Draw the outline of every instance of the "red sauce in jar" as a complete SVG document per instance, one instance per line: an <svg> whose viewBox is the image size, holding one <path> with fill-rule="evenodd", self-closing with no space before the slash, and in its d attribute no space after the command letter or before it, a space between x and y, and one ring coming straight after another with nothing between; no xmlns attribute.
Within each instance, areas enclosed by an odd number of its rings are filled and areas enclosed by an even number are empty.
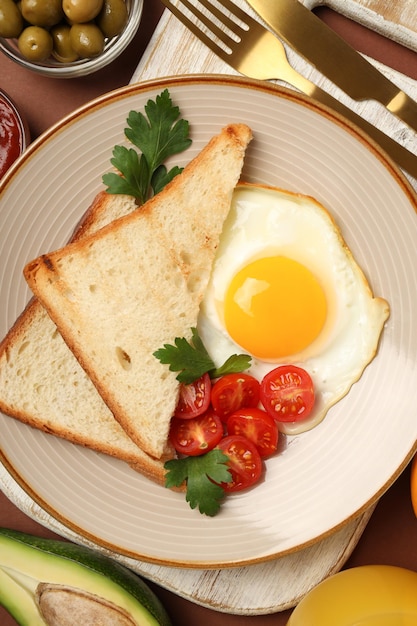
<svg viewBox="0 0 417 626"><path fill-rule="evenodd" d="M0 179L14 162L20 155L26 147L27 132L23 123L15 107L8 97L4 93L0 91Z"/></svg>

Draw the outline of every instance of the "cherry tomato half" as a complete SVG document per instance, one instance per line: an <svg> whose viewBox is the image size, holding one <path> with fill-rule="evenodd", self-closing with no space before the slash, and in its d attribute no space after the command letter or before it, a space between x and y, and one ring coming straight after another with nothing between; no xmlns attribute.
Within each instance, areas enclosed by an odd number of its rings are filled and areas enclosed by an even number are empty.
<svg viewBox="0 0 417 626"><path fill-rule="evenodd" d="M271 370L263 379L261 383L260 395L260 399L265 409L275 420L283 422L289 422L298 421L306 418L310 414L313 407L315 398L313 382L309 374L303 369L293 365L284 365Z"/></svg>
<svg viewBox="0 0 417 626"><path fill-rule="evenodd" d="M222 486L226 492L233 492L242 490L253 485L260 479L263 469L263 465L261 457L254 444L245 437L237 435L225 436L216 446L229 457L228 466L233 479L228 483L222 483Z"/></svg>
<svg viewBox="0 0 417 626"><path fill-rule="evenodd" d="M222 420L226 421L229 415L241 408L246 407L253 407L257 406L259 402L260 386L258 380L248 374L242 373L237 374L228 374L219 379L212 387L211 396L211 401L213 408L216 413Z"/></svg>
<svg viewBox="0 0 417 626"><path fill-rule="evenodd" d="M203 414L208 408L210 404L210 397L212 385L209 375L206 373L191 384L180 384L180 391L179 400L173 416L184 419L188 419L196 417Z"/></svg>
<svg viewBox="0 0 417 626"><path fill-rule="evenodd" d="M197 456L208 452L216 446L223 436L223 424L219 418L212 410L208 410L204 415L189 419L172 418L170 429L170 439L177 452L189 456Z"/></svg>
<svg viewBox="0 0 417 626"><path fill-rule="evenodd" d="M268 457L276 452L278 443L279 433L276 421L263 410L255 407L256 408L244 408L235 412L228 418L227 425L227 431L229 435L242 435L254 443L261 457Z"/></svg>

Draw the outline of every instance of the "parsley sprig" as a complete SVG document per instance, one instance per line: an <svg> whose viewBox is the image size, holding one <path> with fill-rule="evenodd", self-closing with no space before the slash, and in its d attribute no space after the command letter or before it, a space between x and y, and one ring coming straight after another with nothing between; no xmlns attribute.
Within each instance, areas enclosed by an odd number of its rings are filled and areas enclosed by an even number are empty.
<svg viewBox="0 0 417 626"><path fill-rule="evenodd" d="M169 460L163 465L167 471L165 482L165 486L169 488L176 487L186 484L186 499L192 509L197 507L202 514L213 516L219 511L225 493L221 483L228 483L232 478L228 468L228 457L220 450L216 448L200 456L193 456ZM230 356L221 367L217 368L207 351L196 328L193 326L191 342L184 338L175 338L174 345L168 343L152 354L163 364L168 364L171 371L178 372L177 379L182 384L190 384L207 372L211 378L218 378L226 374L242 372L250 367L251 356L244 354Z"/></svg>
<svg viewBox="0 0 417 626"><path fill-rule="evenodd" d="M192 339L190 342L184 338L175 338L174 345L170 344L166 344L160 349L152 354L163 364L169 365L170 371L179 372L176 379L183 384L189 384L201 377L204 373L209 373L210 377L214 379L227 374L241 372L249 368L251 360L251 356L244 354L230 356L221 367L216 368L215 364L208 353L200 337L196 328L192 328Z"/></svg>
<svg viewBox="0 0 417 626"><path fill-rule="evenodd" d="M111 163L119 171L122 176L114 172L110 172L103 175L103 182L107 187L107 192L115 194L127 194L135 197L138 205L143 204L148 198L157 193L183 169L176 165L168 171L164 163L168 157L181 152L190 146L191 142L189 135L189 122L180 118L179 107L173 105L169 92L166 88L155 100L149 100L145 106L145 114L135 111L130 111L127 120L128 127L124 131L128 140L141 151L140 156L135 149L119 145L114 147Z"/></svg>
<svg viewBox="0 0 417 626"><path fill-rule="evenodd" d="M210 516L217 515L225 494L223 487L219 483L225 483L230 482L232 478L227 466L228 457L219 449L214 449L204 455L193 457L185 457L181 459L174 459L166 462L165 467L168 471L166 477L166 488L179 487L186 481L186 500L192 509L198 508L200 513Z"/></svg>

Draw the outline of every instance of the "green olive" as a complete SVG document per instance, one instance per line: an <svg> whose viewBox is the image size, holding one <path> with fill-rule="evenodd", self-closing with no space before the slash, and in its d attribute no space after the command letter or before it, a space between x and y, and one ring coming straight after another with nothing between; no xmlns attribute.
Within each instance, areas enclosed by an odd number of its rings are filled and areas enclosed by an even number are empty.
<svg viewBox="0 0 417 626"><path fill-rule="evenodd" d="M78 54L72 49L70 38L70 26L66 24L58 24L50 30L53 41L53 47L52 56L57 60L63 63L69 63L78 59Z"/></svg>
<svg viewBox="0 0 417 626"><path fill-rule="evenodd" d="M52 37L48 31L38 26L29 26L23 30L18 39L18 47L22 55L28 60L37 62L46 60L51 55L53 47Z"/></svg>
<svg viewBox="0 0 417 626"><path fill-rule="evenodd" d="M61 0L21 0L21 9L23 17L29 24L48 28L60 22L64 17Z"/></svg>
<svg viewBox="0 0 417 626"><path fill-rule="evenodd" d="M78 23L84 23L89 22L95 18L99 13L103 4L103 0L63 0L62 3L63 10L68 19L71 24Z"/></svg>
<svg viewBox="0 0 417 626"><path fill-rule="evenodd" d="M19 36L23 29L23 20L20 12L16 4L11 0L0 0L0 36L7 38L15 38Z"/></svg>
<svg viewBox="0 0 417 626"><path fill-rule="evenodd" d="M104 0L103 6L96 20L98 25L106 37L110 38L120 34L127 22L128 16L128 12L126 4L124 0Z"/></svg>
<svg viewBox="0 0 417 626"><path fill-rule="evenodd" d="M97 56L103 52L105 40L104 39L104 35L96 24L89 22L91 23L77 24L72 24L70 31L70 40L73 50L82 58L89 58Z"/></svg>

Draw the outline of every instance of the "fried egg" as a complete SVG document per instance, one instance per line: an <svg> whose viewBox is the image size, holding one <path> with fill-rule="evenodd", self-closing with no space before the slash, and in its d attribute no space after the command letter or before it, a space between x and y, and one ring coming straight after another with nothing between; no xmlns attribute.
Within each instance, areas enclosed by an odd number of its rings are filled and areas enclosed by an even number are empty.
<svg viewBox="0 0 417 626"><path fill-rule="evenodd" d="M326 209L311 197L265 186L240 184L235 189L230 212L224 226L211 277L200 311L197 327L202 339L217 367L233 354L244 353L252 355L250 373L260 380L267 372L281 364L297 364L310 374L315 387L316 400L313 412L303 421L279 424L280 429L288 434L296 434L311 428L320 422L335 403L345 396L377 352L379 338L389 314L389 305L383 298L375 297L362 271L354 259L333 219Z"/></svg>

